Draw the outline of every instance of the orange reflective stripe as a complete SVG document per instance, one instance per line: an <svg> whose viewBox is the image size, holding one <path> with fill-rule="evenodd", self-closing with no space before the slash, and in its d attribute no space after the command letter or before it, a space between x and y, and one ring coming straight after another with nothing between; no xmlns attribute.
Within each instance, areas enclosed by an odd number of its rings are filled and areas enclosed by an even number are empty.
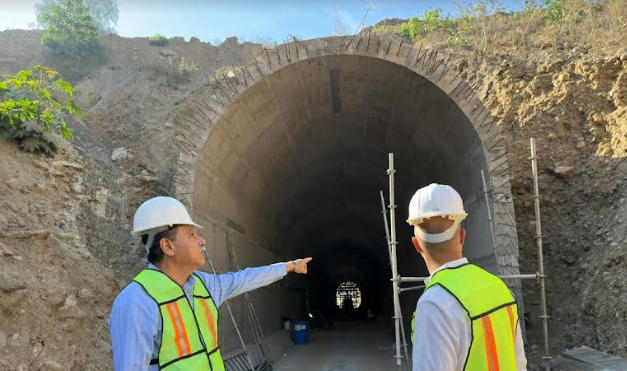
<svg viewBox="0 0 627 371"><path fill-rule="evenodd" d="M487 324L486 317L482 317L481 319L482 321L484 337L485 350L486 358L487 356L488 371L494 371L492 361L491 352L490 354L489 336L489 332Z"/></svg>
<svg viewBox="0 0 627 371"><path fill-rule="evenodd" d="M182 319L182 316L179 309L178 302L173 303L177 313L179 321L180 321L181 325L184 342L187 349L187 353L185 354L191 354L191 348L188 337L186 331L185 325Z"/></svg>
<svg viewBox="0 0 627 371"><path fill-rule="evenodd" d="M516 329L516 324L514 320L514 318L513 311L511 306L509 306L507 307L507 311L509 318L512 332L512 336L515 343Z"/></svg>
<svg viewBox="0 0 627 371"><path fill-rule="evenodd" d="M217 337L214 318L211 310L208 304L206 299L201 299L200 301L204 309L205 313L208 323L209 330L212 336L213 340L213 344L214 348L217 347Z"/></svg>
<svg viewBox="0 0 627 371"><path fill-rule="evenodd" d="M487 341L486 344L486 348L488 348L488 356L491 360L491 369L494 371L500 371L498 358L498 354L496 348L496 344L494 336L494 333L491 320L489 315L482 318L484 322L484 329L485 331L487 326L487 331L485 336Z"/></svg>
<svg viewBox="0 0 627 371"><path fill-rule="evenodd" d="M183 351L182 346L180 342L180 336L179 329L176 318L173 312L172 307L172 303L166 305L166 307L170 316L174 329L175 335L175 342L178 350L179 356L180 357L184 356L183 355Z"/></svg>

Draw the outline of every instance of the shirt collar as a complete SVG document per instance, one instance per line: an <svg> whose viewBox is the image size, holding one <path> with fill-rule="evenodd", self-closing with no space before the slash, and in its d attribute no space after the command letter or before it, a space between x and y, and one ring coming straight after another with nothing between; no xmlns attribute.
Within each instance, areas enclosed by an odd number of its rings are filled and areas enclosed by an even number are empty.
<svg viewBox="0 0 627 371"><path fill-rule="evenodd" d="M186 289L189 287L194 285L195 283L195 277L192 273L188 279L185 284L184 287ZM156 270L161 272L161 271L158 267L151 263L148 264L148 269L151 269Z"/></svg>
<svg viewBox="0 0 627 371"><path fill-rule="evenodd" d="M464 258L457 259L446 263L435 270L425 281L425 285L427 285L435 274L440 271L447 268L452 268L457 267L464 264L467 264L468 262L467 258L463 257Z"/></svg>

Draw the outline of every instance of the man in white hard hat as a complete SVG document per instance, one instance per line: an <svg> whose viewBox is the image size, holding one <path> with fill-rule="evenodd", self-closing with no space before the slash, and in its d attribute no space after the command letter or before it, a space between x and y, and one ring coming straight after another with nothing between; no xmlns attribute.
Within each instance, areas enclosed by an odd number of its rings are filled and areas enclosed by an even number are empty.
<svg viewBox="0 0 627 371"><path fill-rule="evenodd" d="M526 371L526 358L519 323L517 306L513 294L499 278L468 262L461 253L467 231L460 225L467 215L460 196L451 186L431 184L418 190L410 201L408 223L413 226L415 235L412 239L414 246L424 259L430 274L425 290L418 302L412 323L413 371Z"/></svg>
<svg viewBox="0 0 627 371"><path fill-rule="evenodd" d="M218 343L217 325L218 315L217 307L227 299L272 283L282 278L289 272L306 274L309 258L218 275L210 274L196 270L205 264L205 240L199 234L200 225L193 222L183 204L172 197L155 197L143 203L135 213L133 234L141 236L147 251L149 264L130 284L125 287L114 301L109 319L112 343L114 367L116 371L154 371L164 369L168 371L225 371Z"/></svg>

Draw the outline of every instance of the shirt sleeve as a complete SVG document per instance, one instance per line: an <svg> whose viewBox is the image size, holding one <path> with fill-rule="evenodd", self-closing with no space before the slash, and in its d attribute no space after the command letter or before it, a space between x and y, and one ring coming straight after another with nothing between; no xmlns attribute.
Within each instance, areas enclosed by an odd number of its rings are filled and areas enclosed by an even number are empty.
<svg viewBox="0 0 627 371"><path fill-rule="evenodd" d="M225 301L240 294L268 285L277 281L284 277L287 273L287 269L285 263L277 263L271 265L253 268L248 268L235 272L229 272L224 274L216 275L203 272L198 272L200 277L208 288L217 307Z"/></svg>
<svg viewBox="0 0 627 371"><path fill-rule="evenodd" d="M148 371L149 369L153 351L153 344L157 329L155 325L156 321L154 317L155 314L130 299L128 295L122 295L122 292L114 303L109 318L109 326L111 335L114 369L116 371ZM146 300L152 300L148 296Z"/></svg>
<svg viewBox="0 0 627 371"><path fill-rule="evenodd" d="M522 337L520 326L518 322L515 343L515 347L516 367L517 371L527 371L527 360L525 355L524 344Z"/></svg>
<svg viewBox="0 0 627 371"><path fill-rule="evenodd" d="M462 334L460 334L455 321L447 312L436 303L432 301L419 301L417 306L414 336L414 342L412 354L413 371L456 371L457 359L460 349L460 344L459 339Z"/></svg>

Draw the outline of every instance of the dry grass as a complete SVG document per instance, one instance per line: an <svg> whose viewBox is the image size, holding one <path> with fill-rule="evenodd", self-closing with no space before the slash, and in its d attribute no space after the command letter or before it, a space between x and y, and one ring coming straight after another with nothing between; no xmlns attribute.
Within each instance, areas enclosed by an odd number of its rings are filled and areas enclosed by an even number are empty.
<svg viewBox="0 0 627 371"><path fill-rule="evenodd" d="M159 80L162 84L171 88L177 88L179 85L189 83L192 77L199 69L198 65L193 60L188 60L184 57L172 56L166 57L160 56L155 63L149 66L151 72L149 76L154 80Z"/></svg>
<svg viewBox="0 0 627 371"><path fill-rule="evenodd" d="M562 0L561 16L556 20L549 20L546 8L532 6L523 11L514 13L504 13L497 0L479 0L473 5L464 7L458 6L461 16L454 20L457 26L456 36L461 42L455 43L448 30L437 30L425 36L421 41L431 45L449 48L463 48L482 55L491 55L506 53L528 56L540 49L568 50L576 46L584 46L592 54L613 54L619 49L627 46L624 34L627 29L627 0L603 0L596 2L588 0ZM382 25L369 30L378 33L395 33L398 29L398 25Z"/></svg>
<svg viewBox="0 0 627 371"><path fill-rule="evenodd" d="M601 3L602 7L601 11L596 13L594 18L587 19L580 29L579 38L586 38L588 43L598 49L610 52L627 45L625 38L625 31L627 31L627 0L607 0Z"/></svg>
<svg viewBox="0 0 627 371"><path fill-rule="evenodd" d="M591 53L599 54L608 53L612 54L618 49L626 45L623 34L627 27L627 0L606 0L595 3L584 0L564 0L564 4L561 18L557 21L550 21L547 16L546 9L537 7L516 13L492 15L491 24L486 21L470 23L467 38L469 45L475 45L474 50L491 54L502 49L530 53L539 48L567 49L580 45L588 47ZM489 33L485 33L485 23L490 25Z"/></svg>

